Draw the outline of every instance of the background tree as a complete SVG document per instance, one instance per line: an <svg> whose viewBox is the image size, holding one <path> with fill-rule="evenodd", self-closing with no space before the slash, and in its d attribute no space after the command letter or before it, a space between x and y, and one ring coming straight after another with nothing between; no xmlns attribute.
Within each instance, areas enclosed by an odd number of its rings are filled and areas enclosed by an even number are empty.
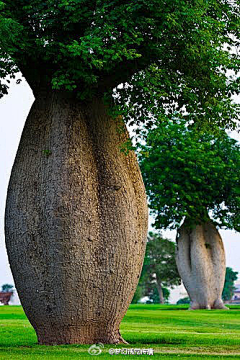
<svg viewBox="0 0 240 360"><path fill-rule="evenodd" d="M9 305L9 301L10 301L12 297L14 292L13 287L13 285L7 284L3 284L2 287L0 294L0 302L4 304L5 305Z"/></svg>
<svg viewBox="0 0 240 360"><path fill-rule="evenodd" d="M3 284L2 287L2 292L12 292L13 290L13 285L7 284Z"/></svg>
<svg viewBox="0 0 240 360"><path fill-rule="evenodd" d="M235 229L239 232L240 226L240 188L239 184L240 174L240 148L236 141L230 138L223 129L214 133L202 132L195 126L187 126L181 121L177 121L159 125L148 133L146 146L142 147L140 158L142 172L149 198L150 206L155 217L155 227L159 229L165 228L178 229L177 246L177 261L178 269L191 300L191 308L222 308L221 295L225 277L225 258L222 240L216 229L216 225L223 228Z"/></svg>
<svg viewBox="0 0 240 360"><path fill-rule="evenodd" d="M164 287L162 287L163 300L165 301L161 302L160 299L158 289L157 290L156 284L152 283L147 289L146 293L149 298L146 302L146 304L168 304L168 302L170 295L170 290Z"/></svg>
<svg viewBox="0 0 240 360"><path fill-rule="evenodd" d="M178 272L175 260L175 255L176 245L171 241L167 239L163 239L161 235L150 232L148 238L145 257L142 271L138 287L136 296L141 292L141 297L148 296L154 303L158 303L163 304L169 297L170 293L167 288L171 287L175 285L179 285L181 281Z"/></svg>
<svg viewBox="0 0 240 360"><path fill-rule="evenodd" d="M137 286L136 290L133 297L131 304L136 304L142 299L144 295L143 294L143 289L141 285L140 286L140 282Z"/></svg>
<svg viewBox="0 0 240 360"><path fill-rule="evenodd" d="M119 332L119 325L133 296L142 264L147 228L147 208L143 185L134 154L130 151L127 157L119 151L129 140L121 117L113 120L112 115L123 115L126 121L133 117L136 124L145 119L148 124L158 117L173 116L177 106L185 118L186 110L199 124L204 118L215 123L234 124L230 121L238 108L232 104L230 95L238 90L237 73L239 69L239 55L226 49L237 44L239 28L239 2L210 0L184 1L175 0L170 2L155 0L124 1L48 0L5 0L0 2L0 55L1 95L8 93L8 83L20 70L32 89L36 99L26 122L9 184L6 213L6 239L9 258L19 296L28 317L37 333L39 343L51 344L70 343L117 343L123 341ZM227 79L228 70L232 70L232 79Z"/></svg>
<svg viewBox="0 0 240 360"><path fill-rule="evenodd" d="M170 291L169 289L165 287L161 287L162 293L161 300L160 298L158 289L156 285L156 283L152 282L152 283L147 285L145 291L145 296L148 296L149 298L146 303L160 304L167 304L170 296Z"/></svg>
<svg viewBox="0 0 240 360"><path fill-rule="evenodd" d="M229 267L226 268L226 273L224 286L223 290L222 297L224 301L228 301L231 300L234 294L235 287L234 286L234 282L237 280L238 276L238 272L233 271L233 269Z"/></svg>
<svg viewBox="0 0 240 360"><path fill-rule="evenodd" d="M190 304L190 300L189 297L184 297L186 298L182 298L178 300L176 304L179 305L186 304Z"/></svg>

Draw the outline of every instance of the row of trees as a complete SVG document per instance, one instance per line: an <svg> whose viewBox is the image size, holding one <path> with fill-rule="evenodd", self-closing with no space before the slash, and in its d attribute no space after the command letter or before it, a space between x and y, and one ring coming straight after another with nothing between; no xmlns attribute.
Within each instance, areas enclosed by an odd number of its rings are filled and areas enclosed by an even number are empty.
<svg viewBox="0 0 240 360"><path fill-rule="evenodd" d="M145 191L134 151L120 152L130 141L123 121L135 124L138 132L141 121L150 127L158 120L170 122L178 116L186 121L192 121L200 127L207 125L233 127L238 116L238 105L232 102L231 95L240 92L238 77L240 54L234 50L239 38L240 0L186 0L140 0L136 1L104 0L93 1L79 0L10 0L1 0L0 5L0 96L7 94L10 80L21 70L36 97L25 125L9 183L5 220L7 251L16 286L24 309L37 334L39 343L49 344L74 343L123 343L118 327L135 292L143 262L147 233L148 213ZM179 250L182 237L190 241L183 228L179 241ZM187 260L179 253L183 261Z"/></svg>

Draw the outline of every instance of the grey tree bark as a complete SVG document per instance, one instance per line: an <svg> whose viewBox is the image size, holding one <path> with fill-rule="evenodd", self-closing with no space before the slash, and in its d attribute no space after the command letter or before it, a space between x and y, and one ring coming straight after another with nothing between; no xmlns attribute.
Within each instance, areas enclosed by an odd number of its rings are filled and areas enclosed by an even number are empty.
<svg viewBox="0 0 240 360"><path fill-rule="evenodd" d="M184 223L179 231L177 238L177 242L176 261L179 273L191 300L190 309L227 309L224 305L221 297L224 285L226 268L224 246L220 235L213 223L209 219L209 221L194 228L190 230Z"/></svg>
<svg viewBox="0 0 240 360"><path fill-rule="evenodd" d="M6 243L10 264L20 299L27 316L35 330L40 344L103 343L116 343L124 342L119 332L119 326L135 292L142 266L146 244L148 215L145 191L135 154L132 150L126 155L120 151L120 145L124 143L128 137L126 129L119 131L119 125L123 125L121 119L114 120L109 116L103 103L98 99L84 105L72 99L67 98L56 92L41 95L35 100L26 122L13 168L8 190L5 220Z"/></svg>

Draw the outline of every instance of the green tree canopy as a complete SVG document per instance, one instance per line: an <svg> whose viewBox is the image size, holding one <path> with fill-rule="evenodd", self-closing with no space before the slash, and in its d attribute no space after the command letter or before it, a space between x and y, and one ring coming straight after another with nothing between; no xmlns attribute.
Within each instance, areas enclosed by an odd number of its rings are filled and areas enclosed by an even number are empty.
<svg viewBox="0 0 240 360"><path fill-rule="evenodd" d="M240 4L239 0L200 0L188 1L174 0L170 1L158 0L119 1L53 0L42 1L36 0L0 0L0 75L1 79L0 94L7 94L9 77L15 77L17 71L21 71L36 95L40 91L53 88L77 94L80 99L87 99L108 92L112 95L112 89L122 84L116 91L115 99L120 111L129 121L133 115L137 122L146 121L171 115L178 109L182 110L182 116L190 117L196 121L205 119L214 123L230 123L233 115L237 116L238 107L232 104L231 95L239 90L237 75L239 68L239 53L233 50L238 45L239 34ZM231 77L226 76L231 69Z"/></svg>
<svg viewBox="0 0 240 360"><path fill-rule="evenodd" d="M224 287L222 295L223 300L228 301L229 299L230 301L233 296L235 287L234 286L234 282L237 280L238 276L238 272L233 271L233 269L229 267L226 268L226 273Z"/></svg>
<svg viewBox="0 0 240 360"><path fill-rule="evenodd" d="M165 124L161 124L156 128L149 131L146 145L141 147L140 164L149 200L150 207L155 215L155 228L178 228L184 218L194 225L208 219L209 214L219 227L240 230L240 147L238 143L227 135L223 129L213 134L201 131L193 126L186 127L182 120Z"/></svg>

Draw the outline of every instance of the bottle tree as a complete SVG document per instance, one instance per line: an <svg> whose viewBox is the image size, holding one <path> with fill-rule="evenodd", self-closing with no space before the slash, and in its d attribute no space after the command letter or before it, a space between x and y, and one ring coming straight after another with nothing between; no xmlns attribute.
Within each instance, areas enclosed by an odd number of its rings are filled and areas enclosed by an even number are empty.
<svg viewBox="0 0 240 360"><path fill-rule="evenodd" d="M155 217L155 227L159 229L167 228L178 229L176 259L179 273L188 292L191 302L191 309L205 308L207 309L216 308L220 309L225 308L221 298L224 284L226 267L223 243L216 227L240 230L240 147L238 143L227 135L224 130L219 130L213 134L201 131L194 125L187 127L183 121L176 120L165 125L161 124L153 130L149 131L146 143L142 148L140 156L142 172L149 198L150 206Z"/></svg>
<svg viewBox="0 0 240 360"><path fill-rule="evenodd" d="M9 183L5 221L7 251L16 286L24 309L37 334L40 344L81 343L117 343L123 341L119 332L119 325L133 296L142 267L147 231L147 207L144 187L135 156L129 145L129 139L122 117L137 124L144 119L149 125L159 114L172 116L177 106L201 122L203 115L217 124L219 117L225 124L237 110L228 97L237 90L238 84L235 74L238 70L239 54L227 49L236 45L239 28L239 2L217 1L172 1L167 3L161 0L118 1L52 0L6 0L0 2L0 95L8 94L9 81L21 71L33 91L35 99L25 125ZM232 79L227 79L227 70L231 70Z"/></svg>

